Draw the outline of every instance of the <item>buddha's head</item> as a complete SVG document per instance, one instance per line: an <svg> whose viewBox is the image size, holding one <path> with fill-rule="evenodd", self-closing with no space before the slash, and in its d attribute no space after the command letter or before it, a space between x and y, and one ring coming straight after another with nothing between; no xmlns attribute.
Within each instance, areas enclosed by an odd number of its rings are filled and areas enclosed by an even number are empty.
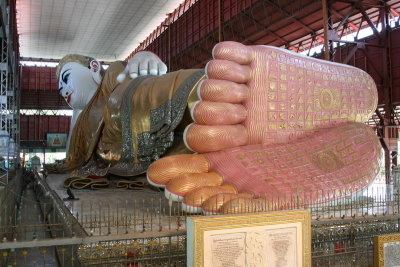
<svg viewBox="0 0 400 267"><path fill-rule="evenodd" d="M72 109L83 109L94 95L102 78L102 69L100 63L93 58L76 54L71 54L62 58L59 62L56 73L60 94Z"/></svg>

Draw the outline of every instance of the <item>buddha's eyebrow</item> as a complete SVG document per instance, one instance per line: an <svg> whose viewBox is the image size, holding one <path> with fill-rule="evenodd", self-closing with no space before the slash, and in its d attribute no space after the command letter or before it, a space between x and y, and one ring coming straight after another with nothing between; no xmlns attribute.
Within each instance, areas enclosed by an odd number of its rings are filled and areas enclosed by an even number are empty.
<svg viewBox="0 0 400 267"><path fill-rule="evenodd" d="M64 76L67 71L71 70L72 69L69 69L65 70L62 74L62 80L64 80Z"/></svg>

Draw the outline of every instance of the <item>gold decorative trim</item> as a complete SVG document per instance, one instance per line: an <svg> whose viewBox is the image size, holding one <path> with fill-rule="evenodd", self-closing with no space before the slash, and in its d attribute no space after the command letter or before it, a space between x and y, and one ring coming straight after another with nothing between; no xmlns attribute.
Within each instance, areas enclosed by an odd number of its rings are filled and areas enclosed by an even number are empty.
<svg viewBox="0 0 400 267"><path fill-rule="evenodd" d="M57 84L59 82L59 78L60 72L63 66L68 63L73 62L79 63L85 67L87 67L89 66L90 60L91 58L82 55L76 54L71 54L64 56L59 62L56 71Z"/></svg>
<svg viewBox="0 0 400 267"><path fill-rule="evenodd" d="M206 244L204 244L204 236L206 231L240 228L242 227L263 226L296 223L300 223L302 231L302 264L301 266L306 267L311 266L311 219L310 212L306 210L295 210L291 211L278 211L262 213L230 215L221 215L201 217L189 217L188 222L191 226L193 237L192 251L188 251L188 253L193 253L193 266L198 267L204 267L204 248Z"/></svg>
<svg viewBox="0 0 400 267"><path fill-rule="evenodd" d="M394 234L388 234L384 235L374 236L373 243L374 241L374 267L383 267L385 266L384 257L384 247L385 243L398 242L400 242L400 233L396 233Z"/></svg>

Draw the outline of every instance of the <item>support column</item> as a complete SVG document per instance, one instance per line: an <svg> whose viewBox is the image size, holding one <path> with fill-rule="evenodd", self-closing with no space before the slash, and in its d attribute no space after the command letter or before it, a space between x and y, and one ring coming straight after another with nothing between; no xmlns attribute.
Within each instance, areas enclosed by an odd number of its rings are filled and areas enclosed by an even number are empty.
<svg viewBox="0 0 400 267"><path fill-rule="evenodd" d="M383 72L382 87L384 94L384 108L385 112L384 119L384 127L395 126L394 117L394 113L392 105L392 97L391 64L390 39L391 29L389 25L388 13L389 11L385 1L381 7L380 12L381 16L380 21L382 23L381 40L383 47L383 53L382 68ZM391 148L386 146L384 147L385 155L385 176L386 184L389 184L391 182L392 166L392 154L390 150ZM392 136L385 136L385 138L392 138ZM388 131L384 131L385 134L390 132Z"/></svg>
<svg viewBox="0 0 400 267"><path fill-rule="evenodd" d="M224 0L218 0L218 12L219 16L218 18L219 22L218 29L218 42L222 42L224 40L223 33L224 15Z"/></svg>
<svg viewBox="0 0 400 267"><path fill-rule="evenodd" d="M19 157L19 93L20 95L19 85L18 56L19 58L18 49L17 38L15 38L16 33L16 18L15 14L16 10L16 0L0 0L0 12L1 16L0 23L0 155L7 160L9 168L14 168L18 166L20 161Z"/></svg>
<svg viewBox="0 0 400 267"><path fill-rule="evenodd" d="M322 7L323 17L324 35L324 59L326 60L330 60L330 51L328 33L328 5L327 1L329 0L322 0Z"/></svg>

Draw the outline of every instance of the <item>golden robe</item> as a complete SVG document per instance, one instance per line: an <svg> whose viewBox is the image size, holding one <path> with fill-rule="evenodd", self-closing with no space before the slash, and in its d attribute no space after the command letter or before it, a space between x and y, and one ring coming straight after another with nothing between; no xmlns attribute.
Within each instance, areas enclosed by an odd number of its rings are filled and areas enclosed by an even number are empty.
<svg viewBox="0 0 400 267"><path fill-rule="evenodd" d="M125 68L125 62L114 62L107 70L95 94L79 116L72 132L67 158L67 168L71 170L76 169L76 175L83 176L102 176L108 173L124 176L133 176L145 172L150 163L162 156L180 153L190 153L184 146L182 139L184 129L191 121L189 110L197 98L195 89L205 73L201 70L181 70L161 76L144 76L133 79L128 78L121 84L117 83L116 78Z"/></svg>

